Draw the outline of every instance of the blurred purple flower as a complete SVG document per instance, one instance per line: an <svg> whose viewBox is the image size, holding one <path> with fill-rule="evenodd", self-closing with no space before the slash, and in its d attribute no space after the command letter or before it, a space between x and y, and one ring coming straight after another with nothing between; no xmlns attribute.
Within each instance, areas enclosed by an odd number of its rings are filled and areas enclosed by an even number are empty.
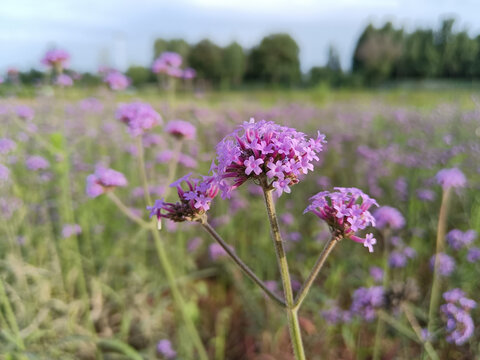
<svg viewBox="0 0 480 360"><path fill-rule="evenodd" d="M447 241L451 248L455 250L458 250L469 245L474 241L477 236L476 230L468 230L464 232L458 229L453 229L446 235Z"/></svg>
<svg viewBox="0 0 480 360"><path fill-rule="evenodd" d="M369 288L363 287L359 288L355 290L353 295L353 299L350 310L352 314L360 317L369 322L376 318L376 310L381 307L384 303L384 291L382 286L374 286Z"/></svg>
<svg viewBox="0 0 480 360"><path fill-rule="evenodd" d="M9 178L10 174L10 172L9 168L0 163L0 181L5 182L7 182Z"/></svg>
<svg viewBox="0 0 480 360"><path fill-rule="evenodd" d="M21 105L23 106L18 106L16 109L16 113L19 118L26 120L32 120L34 117L34 111L30 107Z"/></svg>
<svg viewBox="0 0 480 360"><path fill-rule="evenodd" d="M171 359L176 358L177 354L175 350L173 350L170 340L166 339L161 339L157 344L157 353L163 356L167 359Z"/></svg>
<svg viewBox="0 0 480 360"><path fill-rule="evenodd" d="M433 271L435 262L436 256L438 256L438 268L437 270L440 276L449 276L455 269L456 265L454 259L448 255L444 253L438 253L437 255L433 255L430 260L430 267Z"/></svg>
<svg viewBox="0 0 480 360"><path fill-rule="evenodd" d="M180 140L182 139L191 140L195 138L196 134L196 128L190 123L186 121L182 120L171 120L165 125L164 130L169 134Z"/></svg>
<svg viewBox="0 0 480 360"><path fill-rule="evenodd" d="M116 118L124 123L128 126L128 130L131 135L135 137L143 134L144 132L162 123L162 117L152 108L150 104L141 102L134 102L126 104L119 104L116 114Z"/></svg>
<svg viewBox="0 0 480 360"><path fill-rule="evenodd" d="M470 248L467 254L467 261L471 262L472 263L476 262L480 260L480 248L476 247L471 247L473 248Z"/></svg>
<svg viewBox="0 0 480 360"><path fill-rule="evenodd" d="M383 279L384 275L384 273L383 269L377 266L371 266L369 270L370 275L374 280L377 283L381 283Z"/></svg>
<svg viewBox="0 0 480 360"><path fill-rule="evenodd" d="M48 161L44 158L40 156L36 155L32 156L29 156L26 160L26 167L30 170L34 171L47 169L50 165Z"/></svg>
<svg viewBox="0 0 480 360"><path fill-rule="evenodd" d="M416 192L417 198L423 201L433 201L435 198L435 192L429 189L418 189Z"/></svg>
<svg viewBox="0 0 480 360"><path fill-rule="evenodd" d="M467 181L465 176L462 171L457 168L452 168L448 169L442 169L436 174L436 178L437 182L441 185L444 190L451 188L461 188L467 186Z"/></svg>
<svg viewBox="0 0 480 360"><path fill-rule="evenodd" d="M88 197L94 198L116 187L123 187L127 185L127 181L124 175L117 171L99 166L96 170L95 173L88 176L86 182L87 180L86 193Z"/></svg>
<svg viewBox="0 0 480 360"><path fill-rule="evenodd" d="M405 220L402 214L396 209L392 207L388 206L382 206L374 212L373 216L375 217L376 222L376 226L381 229L388 227L397 230L403 228L405 224Z"/></svg>
<svg viewBox="0 0 480 360"><path fill-rule="evenodd" d="M193 252L197 250L202 243L203 241L204 240L200 237L194 237L188 242L187 249L188 252Z"/></svg>
<svg viewBox="0 0 480 360"><path fill-rule="evenodd" d="M104 77L103 81L109 86L111 90L118 91L125 90L130 84L130 80L128 77L117 71L111 71Z"/></svg>
<svg viewBox="0 0 480 360"><path fill-rule="evenodd" d="M0 154L2 154L4 155L15 150L16 148L16 143L12 140L8 138L0 138Z"/></svg>
<svg viewBox="0 0 480 360"><path fill-rule="evenodd" d="M221 258L228 256L227 252L222 248L222 246L217 243L212 243L209 247L209 255L211 259L211 260L215 261ZM231 246L228 247L233 251L234 251L234 248Z"/></svg>
<svg viewBox="0 0 480 360"><path fill-rule="evenodd" d="M70 59L70 55L67 51L60 49L51 49L46 52L42 60L41 59L42 64L43 64L50 67L60 66L65 67Z"/></svg>
<svg viewBox="0 0 480 360"><path fill-rule="evenodd" d="M82 230L82 228L77 224L65 224L62 230L62 237L64 238L68 238L72 236L81 234Z"/></svg>
<svg viewBox="0 0 480 360"><path fill-rule="evenodd" d="M60 74L55 80L55 84L62 87L70 87L74 85L73 81L71 77L65 74Z"/></svg>

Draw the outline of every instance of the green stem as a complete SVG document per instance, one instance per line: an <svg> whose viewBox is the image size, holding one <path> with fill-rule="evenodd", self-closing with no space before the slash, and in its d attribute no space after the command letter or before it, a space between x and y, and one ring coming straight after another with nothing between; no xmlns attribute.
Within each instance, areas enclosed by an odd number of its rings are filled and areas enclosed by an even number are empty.
<svg viewBox="0 0 480 360"><path fill-rule="evenodd" d="M441 278L438 272L440 262L438 254L444 251L445 243L445 237L447 222L448 206L451 190L450 188L443 191L438 223L437 226L437 231L436 246L432 285L429 308L428 325L427 327L429 332L433 333L436 323L436 313L439 306L441 287Z"/></svg>
<svg viewBox="0 0 480 360"><path fill-rule="evenodd" d="M332 237L325 246L320 255L309 275L298 294L295 301L294 307L298 309L302 304L315 280L323 266L327 258L331 252L337 244L341 239L341 237Z"/></svg>
<svg viewBox="0 0 480 360"><path fill-rule="evenodd" d="M261 288L262 288L266 295L270 297L275 303L283 307L286 306L285 302L267 288L263 281L261 281L251 269L245 264L225 242L221 237L211 226L206 219L201 223L202 226L211 236L227 253L232 259L242 270L245 274Z"/></svg>
<svg viewBox="0 0 480 360"><path fill-rule="evenodd" d="M280 231L272 194L272 188L268 185L268 181L265 177L261 180L263 190L265 203L270 223L271 231L271 235L273 240L280 272L282 281L287 309L286 308L287 313L288 325L293 349L296 360L304 360L306 359L304 351L298 317L298 310L294 305L294 300L287 260Z"/></svg>
<svg viewBox="0 0 480 360"><path fill-rule="evenodd" d="M385 290L388 286L390 281L390 272L388 264L389 250L390 233L390 229L388 227L385 231L383 238L384 239L383 244L384 245L383 252L383 257L384 267L383 265L384 272L383 283L382 285ZM377 321L376 331L375 336L373 354L373 360L378 360L381 356L381 351L383 339L385 328L385 324L383 318L379 317Z"/></svg>
<svg viewBox="0 0 480 360"><path fill-rule="evenodd" d="M108 198L113 201L120 211L127 217L139 225L147 228L151 226L151 224L146 222L142 219L135 215L112 191L108 191L107 194Z"/></svg>
<svg viewBox="0 0 480 360"><path fill-rule="evenodd" d="M422 337L422 330L418 322L413 313L408 305L402 303L401 307L405 314L407 319L418 338L423 344L426 351L431 359L436 360L440 360L430 341L426 340Z"/></svg>
<svg viewBox="0 0 480 360"><path fill-rule="evenodd" d="M187 311L185 301L178 288L175 277L175 274L167 253L158 231L154 226L149 226L151 232L153 236L157 254L164 271L175 302L175 307L181 314L191 338L194 344L197 349L199 358L203 360L208 360L208 355L193 321ZM140 137L137 146L138 144L139 156L139 164L144 192L145 200L147 204L151 204L151 200L149 192L148 179L147 180L144 158L144 152L142 140ZM171 169L169 173L174 173ZM169 188L168 187L165 196L166 196ZM170 168L175 167L171 164Z"/></svg>

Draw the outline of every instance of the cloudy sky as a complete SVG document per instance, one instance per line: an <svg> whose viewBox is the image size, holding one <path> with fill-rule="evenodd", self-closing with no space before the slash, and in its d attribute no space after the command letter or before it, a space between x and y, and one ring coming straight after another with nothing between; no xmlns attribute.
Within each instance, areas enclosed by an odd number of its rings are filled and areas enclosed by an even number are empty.
<svg viewBox="0 0 480 360"><path fill-rule="evenodd" d="M343 67L348 68L355 43L364 26L370 21L378 25L390 20L409 29L421 26L437 27L441 19L447 16L455 16L458 20L457 29L467 29L473 34L480 34L480 0L474 0L256 0L176 0L172 1L152 0L0 0L0 73L10 66L15 66L21 69L40 67L39 60L47 48L54 46L64 48L72 54L71 68L83 71L94 71L101 65L108 65L124 68L129 65L147 65L151 63L153 42L156 37L170 38L181 37L192 43L207 37L223 46L234 39L247 48L259 42L263 36L273 32L289 32L300 45L302 68L307 71L311 66L324 64L329 44L335 44L341 54Z"/></svg>

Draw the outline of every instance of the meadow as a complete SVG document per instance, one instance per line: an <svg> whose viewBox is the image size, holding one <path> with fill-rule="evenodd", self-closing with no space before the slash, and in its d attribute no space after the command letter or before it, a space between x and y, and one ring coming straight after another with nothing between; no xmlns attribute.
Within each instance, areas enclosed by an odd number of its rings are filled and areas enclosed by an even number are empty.
<svg viewBox="0 0 480 360"><path fill-rule="evenodd" d="M318 130L327 137L314 169L275 200L294 290L297 294L330 236L329 227L312 213L303 213L312 195L338 187L357 187L376 200L381 207L396 208L383 217L377 213L377 227L369 228L377 240L373 251L345 237L331 253L298 314L307 359L480 359L480 310L473 305L461 305L475 328L439 309L450 301L441 296L446 290L462 289L461 299L479 301L480 283L480 95L471 89L439 90L386 89L382 90L264 90L170 94L153 90L117 93L104 89L72 89L33 90L24 97L0 97L0 275L0 359L226 359L293 360L285 312L240 271L197 222L162 220L162 230L156 230L156 218L150 219L146 206L161 198L174 202L179 196L168 185L185 174L208 175L218 142L252 117L294 128L315 139ZM282 285L261 188L250 179L231 193L231 199L214 198L208 212L209 223L272 292L282 299ZM118 114L118 104L138 101L149 103L162 118L158 125L134 137ZM122 173L127 183L103 184L95 196L86 191L88 176L108 167ZM438 174L440 170L458 168L467 179L447 186ZM195 127L188 135L166 130L169 120L182 119ZM434 279L432 256L440 249L449 259L434 265L440 275ZM431 292L440 294L432 307Z"/></svg>

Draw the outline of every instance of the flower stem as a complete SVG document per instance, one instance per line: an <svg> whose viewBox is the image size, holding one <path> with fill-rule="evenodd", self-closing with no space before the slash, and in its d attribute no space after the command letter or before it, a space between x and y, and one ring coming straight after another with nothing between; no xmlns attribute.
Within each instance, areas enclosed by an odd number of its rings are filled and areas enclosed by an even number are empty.
<svg viewBox="0 0 480 360"><path fill-rule="evenodd" d="M307 279L303 285L296 298L295 302L294 307L298 309L302 304L315 280L323 266L327 258L331 252L337 244L341 239L341 237L335 236L328 241L311 271Z"/></svg>
<svg viewBox="0 0 480 360"><path fill-rule="evenodd" d="M383 281L382 286L384 290L388 287L390 280L390 270L388 264L389 253L390 235L390 230L388 226L383 234L383 260L384 264L383 268L384 270ZM377 321L376 331L375 336L373 354L373 360L378 360L381 356L381 351L383 339L385 328L384 317L379 317Z"/></svg>
<svg viewBox="0 0 480 360"><path fill-rule="evenodd" d="M283 307L286 306L285 302L267 288L263 281L260 280L256 275L231 249L227 244L209 223L208 223L206 219L201 223L202 226L211 236L227 253L237 265L241 268L243 272L261 288L262 288L266 295L270 297L274 302Z"/></svg>
<svg viewBox="0 0 480 360"><path fill-rule="evenodd" d="M411 310L409 306L405 304L402 304L401 307L405 314L407 319L418 338L423 344L425 349L427 352L430 358L434 360L439 360L438 354L435 351L430 341L426 340L422 337L421 328L417 320Z"/></svg>
<svg viewBox="0 0 480 360"><path fill-rule="evenodd" d="M298 317L298 310L294 305L294 300L287 260L278 223L275 207L272 194L272 189L268 186L266 178L262 178L262 185L265 203L269 219L271 230L271 235L273 240L282 281L286 303L288 324L292 345L295 357L298 360L306 360L305 356Z"/></svg>
<svg viewBox="0 0 480 360"><path fill-rule="evenodd" d="M17 348L21 351L25 351L25 346L22 338L20 332L17 321L6 292L2 278L0 278L0 304L3 303L3 307L5 312L6 320L11 329L14 334L16 339L15 338Z"/></svg>
<svg viewBox="0 0 480 360"><path fill-rule="evenodd" d="M126 216L133 221L139 225L143 227L151 227L151 224L146 222L142 219L134 214L112 191L108 191L107 194L108 198L113 201L120 211Z"/></svg>
<svg viewBox="0 0 480 360"><path fill-rule="evenodd" d="M438 223L437 228L436 248L433 272L433 277L430 300L428 322L427 328L430 333L433 333L436 323L436 313L439 306L441 286L441 278L438 273L438 269L440 265L440 262L438 254L444 251L445 243L445 237L447 222L448 206L451 190L450 188L443 191Z"/></svg>
<svg viewBox="0 0 480 360"><path fill-rule="evenodd" d="M175 302L175 307L181 314L190 336L198 353L199 359L204 360L208 360L208 355L206 351L197 329L187 310L185 301L176 283L175 274L164 245L157 229L153 225L149 227L152 234L160 263L166 275L168 284ZM140 137L137 146L138 144L139 154L139 166L143 185L145 200L147 204L151 204L151 200L149 192L148 180L146 175L143 144ZM168 192L169 188L167 188L166 193Z"/></svg>

